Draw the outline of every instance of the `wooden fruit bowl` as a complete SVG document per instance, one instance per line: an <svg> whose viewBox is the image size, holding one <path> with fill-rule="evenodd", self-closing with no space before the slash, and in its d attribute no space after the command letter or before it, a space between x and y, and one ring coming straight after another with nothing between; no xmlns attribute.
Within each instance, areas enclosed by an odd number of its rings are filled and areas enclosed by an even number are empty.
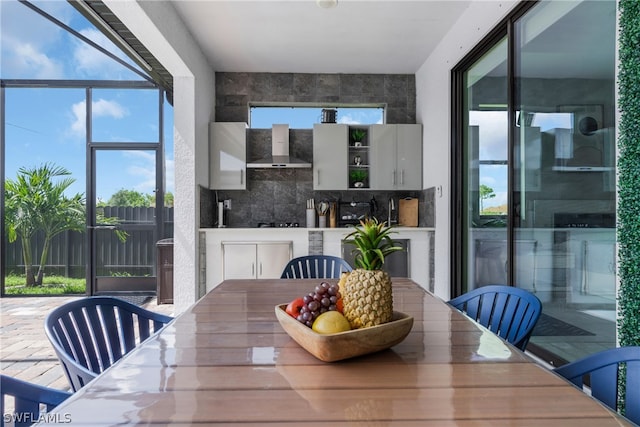
<svg viewBox="0 0 640 427"><path fill-rule="evenodd" d="M318 334L286 313L286 303L275 306L276 317L286 333L302 347L317 358L326 362L334 362L387 349L401 342L409 333L413 325L413 317L403 313L394 311L391 321L381 325L331 334Z"/></svg>

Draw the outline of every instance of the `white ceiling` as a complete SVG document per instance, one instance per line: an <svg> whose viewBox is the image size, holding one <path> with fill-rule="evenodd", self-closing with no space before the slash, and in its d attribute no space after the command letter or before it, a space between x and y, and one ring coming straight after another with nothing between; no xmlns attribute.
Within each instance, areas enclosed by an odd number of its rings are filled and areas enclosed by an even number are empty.
<svg viewBox="0 0 640 427"><path fill-rule="evenodd" d="M450 28L473 0L338 0L338 5L330 9L319 8L315 0L172 0L173 5L197 41L215 71L244 72L355 73L389 73L412 74L417 71ZM548 13L541 11L527 23L532 38L528 40L521 72L531 77L559 76L585 78L610 78L615 46L615 30L601 25L602 21L614 24L615 20L602 18L615 16L615 1L570 1L544 3ZM504 76L507 70L502 63L493 72ZM595 32L588 28L602 29Z"/></svg>
<svg viewBox="0 0 640 427"><path fill-rule="evenodd" d="M319 8L315 0L292 0L284 1L262 0L173 0L174 6L216 71L245 72L353 73L388 73L411 74L416 72L447 31L469 4L470 0L414 0L410 1L338 0L338 5L330 9Z"/></svg>

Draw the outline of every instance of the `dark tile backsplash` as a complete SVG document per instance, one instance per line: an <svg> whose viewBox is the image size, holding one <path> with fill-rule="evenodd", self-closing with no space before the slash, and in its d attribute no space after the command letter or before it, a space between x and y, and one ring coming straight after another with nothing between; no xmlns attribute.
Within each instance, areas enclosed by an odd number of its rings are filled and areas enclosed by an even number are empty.
<svg viewBox="0 0 640 427"><path fill-rule="evenodd" d="M370 103L386 103L386 123L415 123L415 79L413 75L297 74L293 73L216 73L216 121L248 122L249 102L296 102L365 104ZM419 226L428 227L433 226L434 189L409 192L387 192L363 190L333 191L313 191L312 169L247 169L247 190L224 190L214 191L201 188L201 227L215 227L217 216L217 200L232 199L232 209L226 212L226 227L256 227L260 222L297 223L304 228L306 200L314 197L315 201L369 201L374 197L379 208L375 215L380 219L387 219L388 198L414 197L419 199ZM252 161L268 156L271 151L271 129L248 129L247 160ZM292 155L306 161L313 162L313 141L311 129L290 129L290 151Z"/></svg>
<svg viewBox="0 0 640 427"><path fill-rule="evenodd" d="M208 190L203 191L201 196L210 200L205 204L211 207L212 212L207 212L202 215L212 220L202 227L216 227L216 200L232 199L232 209L226 212L226 227L257 227L259 223L298 223L301 228L306 225L305 211L307 199L314 198L317 204L321 201L349 201L368 202L374 197L379 208L374 214L379 220L386 220L388 216L388 201L392 196L397 204L398 198L411 197L419 199L419 227L434 227L434 196L435 192L433 188L421 191L391 192L362 190L332 191L313 191L310 171L286 169L271 169L263 171L247 170L248 186L247 190L214 191ZM260 181L250 177L257 174L263 175Z"/></svg>

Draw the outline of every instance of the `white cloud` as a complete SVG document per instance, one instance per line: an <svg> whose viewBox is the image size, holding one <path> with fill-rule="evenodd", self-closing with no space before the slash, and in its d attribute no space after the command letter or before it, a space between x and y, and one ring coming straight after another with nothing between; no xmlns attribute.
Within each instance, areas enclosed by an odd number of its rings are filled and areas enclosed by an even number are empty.
<svg viewBox="0 0 640 427"><path fill-rule="evenodd" d="M154 152L148 151L127 151L124 155L132 159L126 170L129 175L136 178L135 183L136 181L135 189L140 192L145 193L152 194L156 187L155 178L156 180L155 156Z"/></svg>
<svg viewBox="0 0 640 427"><path fill-rule="evenodd" d="M469 117L470 125L474 125L479 126L479 158L485 160L506 160L507 156L507 111L469 111Z"/></svg>
<svg viewBox="0 0 640 427"><path fill-rule="evenodd" d="M356 119L349 115L343 115L338 121L338 123L345 124L359 124L362 123L356 120Z"/></svg>
<svg viewBox="0 0 640 427"><path fill-rule="evenodd" d="M64 68L62 64L54 59L48 56L31 43L22 43L15 40L4 40L2 48L8 50L3 55L3 73L10 76L24 78L26 77L40 79L60 79L64 77Z"/></svg>
<svg viewBox="0 0 640 427"><path fill-rule="evenodd" d="M117 119L123 118L128 114L127 110L118 103L114 101L110 101L102 99L92 102L92 112L94 118L101 117L109 117ZM78 136L85 136L86 118L86 101L81 101L74 104L71 107L73 119L70 130L71 133Z"/></svg>
<svg viewBox="0 0 640 427"><path fill-rule="evenodd" d="M117 76L130 73L124 66L118 63L108 56L83 41L78 39L74 44L73 57L77 71L92 76L100 76L111 79ZM121 59L131 63L123 52L119 49L101 32L95 29L89 28L78 31L83 35L108 51L114 54Z"/></svg>
<svg viewBox="0 0 640 427"><path fill-rule="evenodd" d="M71 108L74 119L71 125L71 133L80 136L85 136L86 118L86 101L80 101L80 102L73 104Z"/></svg>
<svg viewBox="0 0 640 427"><path fill-rule="evenodd" d="M1 1L2 5L2 25L0 25L0 51L2 67L2 74L4 78L19 78L56 79L65 78L63 61L56 59L56 48L58 47L64 33L61 29L17 1ZM66 19L62 9L70 9L66 2L45 2L38 5L53 12L58 19Z"/></svg>
<svg viewBox="0 0 640 427"><path fill-rule="evenodd" d="M92 102L92 110L94 117L108 116L119 119L124 117L127 113L126 109L118 103L114 101L109 101L102 99Z"/></svg>
<svg viewBox="0 0 640 427"><path fill-rule="evenodd" d="M380 109L362 108L363 109L355 108L346 108L340 110L340 118L337 123L354 125L363 124L369 124L371 123L382 124L383 120L380 113ZM350 111L349 113L345 113L345 111Z"/></svg>

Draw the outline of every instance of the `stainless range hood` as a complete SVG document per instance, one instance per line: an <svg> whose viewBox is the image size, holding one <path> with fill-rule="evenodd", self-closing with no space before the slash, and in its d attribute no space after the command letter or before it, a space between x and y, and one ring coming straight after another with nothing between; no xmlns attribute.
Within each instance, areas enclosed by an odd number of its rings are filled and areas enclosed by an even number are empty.
<svg viewBox="0 0 640 427"><path fill-rule="evenodd" d="M310 168L312 164L293 157L289 155L289 128L288 124L274 124L272 127L272 155L268 157L247 163L247 168Z"/></svg>

